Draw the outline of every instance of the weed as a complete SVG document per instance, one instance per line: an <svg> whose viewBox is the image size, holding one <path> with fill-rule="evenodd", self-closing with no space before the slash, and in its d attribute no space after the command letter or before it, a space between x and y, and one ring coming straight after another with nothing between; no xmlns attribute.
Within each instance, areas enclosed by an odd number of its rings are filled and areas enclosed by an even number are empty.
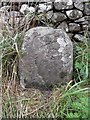
<svg viewBox="0 0 90 120"><path fill-rule="evenodd" d="M88 57L89 53L89 49L90 49L87 42L88 42L86 38L85 39L84 43L75 43L75 51L74 49L75 55L75 61L74 59L75 63L74 66L75 72L74 73L74 77L76 81L88 80L88 74L89 76L88 72L89 74L88 70L88 66L89 56Z"/></svg>
<svg viewBox="0 0 90 120"><path fill-rule="evenodd" d="M13 35L12 37L7 34L5 34L5 35L0 42L0 51L2 50L2 98L2 117L5 118L10 118L8 117L15 118L21 118L29 116L31 117L42 118L87 118L89 109L88 106L88 99L89 101L88 94L89 90L88 86L88 82L89 78L88 79L89 73L88 64L90 57L88 54L89 54L89 46L86 37L84 42L79 44L75 43L75 47L74 52L75 52L74 63L74 78L75 84L71 85L73 80L66 84L68 85L65 86L55 87L52 92L50 97L48 98L45 97L40 91L33 89L24 91L19 89L16 83L18 76L18 61L20 58L22 51L21 52L21 47L23 40L23 34L21 33L16 33L14 37ZM26 95L27 93L27 97Z"/></svg>

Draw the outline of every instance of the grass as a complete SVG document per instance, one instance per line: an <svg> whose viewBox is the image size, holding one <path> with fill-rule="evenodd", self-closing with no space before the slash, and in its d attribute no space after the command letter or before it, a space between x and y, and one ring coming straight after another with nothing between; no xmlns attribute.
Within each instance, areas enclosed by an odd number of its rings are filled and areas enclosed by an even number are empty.
<svg viewBox="0 0 90 120"><path fill-rule="evenodd" d="M19 77L18 76L18 61L21 57L22 52L20 48L23 41L23 34L21 33L16 33L15 36L11 37L10 35L6 34L5 35L0 42L0 50L2 50L2 99L2 117L5 118L25 118L29 117L34 118L79 118L77 119L84 118L88 118L89 106L89 98L90 100L89 91L89 68L88 68L90 61L90 57L89 53L90 47L88 43L87 36L85 33L85 38L83 43L74 43L74 71L73 80L72 80L64 86L59 86L61 87L55 86L53 89L49 94L49 96L47 96L40 91L36 89L32 89L24 90L19 86L18 81Z"/></svg>
<svg viewBox="0 0 90 120"><path fill-rule="evenodd" d="M90 46L89 39L88 42L86 36L87 38L87 34L85 34L85 37L83 41L85 42L83 43L78 43L80 44L76 43L75 44L75 49L74 52L75 58L74 62L75 60L74 67L75 69L74 76L77 81L82 81L82 79L85 80L89 81L87 80L89 76L89 68L88 68L90 59L89 54ZM75 75L76 73L76 77Z"/></svg>

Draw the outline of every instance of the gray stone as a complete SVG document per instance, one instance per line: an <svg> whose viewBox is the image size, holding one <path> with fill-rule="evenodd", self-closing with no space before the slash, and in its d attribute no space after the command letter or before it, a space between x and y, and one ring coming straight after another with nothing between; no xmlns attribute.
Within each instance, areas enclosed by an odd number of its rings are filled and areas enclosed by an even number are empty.
<svg viewBox="0 0 90 120"><path fill-rule="evenodd" d="M85 25L88 25L90 23L87 21L85 21L79 24Z"/></svg>
<svg viewBox="0 0 90 120"><path fill-rule="evenodd" d="M83 30L85 30L90 31L90 24L86 25L84 25L82 26Z"/></svg>
<svg viewBox="0 0 90 120"><path fill-rule="evenodd" d="M8 31L8 34L11 35L12 35L13 29L9 24L9 20L10 16L9 17L8 9L10 9L10 6L4 6L0 8L0 19L2 19L3 28Z"/></svg>
<svg viewBox="0 0 90 120"><path fill-rule="evenodd" d="M77 34L74 36L74 39L79 41L82 42L83 42L85 38L84 37L83 35Z"/></svg>
<svg viewBox="0 0 90 120"><path fill-rule="evenodd" d="M83 17L77 20L75 20L75 22L80 23L85 22L86 21L85 17Z"/></svg>
<svg viewBox="0 0 90 120"><path fill-rule="evenodd" d="M48 11L46 15L47 19L49 19L50 20L53 16L53 11Z"/></svg>
<svg viewBox="0 0 90 120"><path fill-rule="evenodd" d="M85 16L85 18L88 22L90 25L90 16Z"/></svg>
<svg viewBox="0 0 90 120"><path fill-rule="evenodd" d="M83 17L77 20L75 20L75 23L78 23L82 25L88 25L89 22L87 22L89 21L84 18L86 17Z"/></svg>
<svg viewBox="0 0 90 120"><path fill-rule="evenodd" d="M82 13L81 11L77 10L70 10L66 12L69 18L74 20L75 19L81 18L83 14Z"/></svg>
<svg viewBox="0 0 90 120"><path fill-rule="evenodd" d="M19 62L19 66L20 82L22 86L27 87L31 87L44 88L42 87L48 88L52 85L64 83L64 84L70 80L71 80L72 76L73 62L73 46L71 41L67 34L62 30L60 29L54 29L50 27L35 27L37 28L33 28L26 32L26 34L24 38L24 43L23 41L22 49L24 53L20 61Z"/></svg>
<svg viewBox="0 0 90 120"><path fill-rule="evenodd" d="M86 3L85 4L85 10L84 11L86 15L90 15L90 1Z"/></svg>
<svg viewBox="0 0 90 120"><path fill-rule="evenodd" d="M72 0L55 0L54 5L57 10L68 9L72 8L73 7L72 4L73 4Z"/></svg>
<svg viewBox="0 0 90 120"><path fill-rule="evenodd" d="M56 12L57 13L53 13L53 17L51 18L52 22L57 22L55 23L60 22L66 19L67 18L65 14Z"/></svg>
<svg viewBox="0 0 90 120"><path fill-rule="evenodd" d="M29 2L29 0L21 0L23 1L17 0L1 0L5 2L11 2L9 3L15 2L19 2L17 3L23 2L21 3L25 2ZM34 0L30 0L30 2L51 2L53 0L39 0L41 1Z"/></svg>
<svg viewBox="0 0 90 120"><path fill-rule="evenodd" d="M84 4L83 3L90 1L88 0L76 0L74 4L76 8L78 8L80 10L84 10Z"/></svg>
<svg viewBox="0 0 90 120"><path fill-rule="evenodd" d="M88 30L88 26L86 25L84 25L82 26L83 30Z"/></svg>
<svg viewBox="0 0 90 120"><path fill-rule="evenodd" d="M67 33L69 31L68 26L66 22L63 22L56 28L61 29L62 29L66 31Z"/></svg>
<svg viewBox="0 0 90 120"><path fill-rule="evenodd" d="M40 3L38 7L39 9L38 11L39 13L42 12L40 13L45 12L51 9L52 7L52 3L47 3L49 2L45 3Z"/></svg>
<svg viewBox="0 0 90 120"><path fill-rule="evenodd" d="M71 40L72 40L74 34L72 33L67 33Z"/></svg>
<svg viewBox="0 0 90 120"><path fill-rule="evenodd" d="M35 8L31 6L30 8L27 4L23 4L20 9L20 12L24 14L30 13L34 13L35 12Z"/></svg>
<svg viewBox="0 0 90 120"><path fill-rule="evenodd" d="M69 23L69 31L74 32L79 32L81 29L79 24L73 23Z"/></svg>
<svg viewBox="0 0 90 120"><path fill-rule="evenodd" d="M0 9L2 7L2 3L0 1Z"/></svg>
<svg viewBox="0 0 90 120"><path fill-rule="evenodd" d="M88 24L88 29L87 29L89 32L90 34L90 24Z"/></svg>

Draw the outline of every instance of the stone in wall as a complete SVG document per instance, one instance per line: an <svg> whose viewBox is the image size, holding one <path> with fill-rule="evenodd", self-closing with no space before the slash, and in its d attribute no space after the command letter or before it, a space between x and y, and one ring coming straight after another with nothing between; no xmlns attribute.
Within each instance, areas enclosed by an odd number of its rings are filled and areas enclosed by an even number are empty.
<svg viewBox="0 0 90 120"><path fill-rule="evenodd" d="M69 18L75 20L73 19L81 18L83 14L81 11L77 10L70 10L66 11L67 15Z"/></svg>
<svg viewBox="0 0 90 120"><path fill-rule="evenodd" d="M66 22L63 22L56 28L61 29L62 29L66 31L67 33L69 31L68 26Z"/></svg>
<svg viewBox="0 0 90 120"><path fill-rule="evenodd" d="M73 0L74 4L76 8L83 11L85 7L84 5L86 3L90 1L90 0L74 0L76 1ZM84 3L84 4L83 4L83 3Z"/></svg>
<svg viewBox="0 0 90 120"><path fill-rule="evenodd" d="M23 30L24 26L26 30L27 30L33 27L32 26L31 24L35 22L34 27L39 26L49 26L55 28L59 28L63 29L68 33L69 33L71 39L71 35L73 40L73 36L77 33L78 34L84 35L85 31L89 30L90 32L90 0L55 0L53 4L52 1L48 1L43 3L41 1L39 4L35 5L35 3L32 7L32 4L25 3L21 3L20 10L17 12L19 12L20 16L17 16L16 13L17 11L16 11L12 9L8 11L6 10L8 9L8 5L1 8L2 10L6 11L4 15L3 17L2 15L2 19L4 19L6 25L9 30L10 32L13 26L14 30L16 27L16 32L18 27L19 28L21 29L19 30ZM13 15L10 14L14 13L15 18L13 20ZM34 22L30 22L32 18L34 18ZM37 15L39 19L37 21L37 17L36 17ZM30 24L26 24L28 23L28 20ZM6 24L9 22L9 25ZM12 24L15 23L15 25ZM17 7L19 8L18 5ZM7 12L7 15L6 13Z"/></svg>
<svg viewBox="0 0 90 120"><path fill-rule="evenodd" d="M46 15L47 19L50 20L52 19L53 15L53 11L48 11Z"/></svg>
<svg viewBox="0 0 90 120"><path fill-rule="evenodd" d="M84 11L86 15L90 16L90 1L86 3L85 6L85 10Z"/></svg>
<svg viewBox="0 0 90 120"><path fill-rule="evenodd" d="M90 16L85 16L85 18L88 22L89 25L90 23Z"/></svg>
<svg viewBox="0 0 90 120"><path fill-rule="evenodd" d="M83 18L80 18L76 20L75 19L75 23L86 24L88 24L88 19L87 21L85 17L81 17Z"/></svg>
<svg viewBox="0 0 90 120"><path fill-rule="evenodd" d="M72 4L73 6L73 4L72 0L55 0L54 5L56 10L57 8L57 10L68 9L73 8Z"/></svg>
<svg viewBox="0 0 90 120"><path fill-rule="evenodd" d="M75 34L74 37L75 40L81 42L82 42L86 39L85 38L84 36L79 34Z"/></svg>
<svg viewBox="0 0 90 120"><path fill-rule="evenodd" d="M83 30L86 30L90 32L90 25L89 23L87 27L87 25L83 25Z"/></svg>
<svg viewBox="0 0 90 120"><path fill-rule="evenodd" d="M9 8L10 10L10 6L4 6L0 8L0 17L2 21L2 28L3 28L8 31L9 35L12 35L13 30L12 29L12 28L9 23L9 19L10 17L8 11Z"/></svg>
<svg viewBox="0 0 90 120"><path fill-rule="evenodd" d="M64 84L69 81L70 81L72 77L73 61L73 45L70 39L66 33L63 30L59 29L54 29L50 27L35 27L37 28L33 28L26 32L26 34L24 38L24 43L23 41L22 49L24 53L20 61L19 62L19 67L20 81L21 85L25 87L48 88L52 85L64 83Z"/></svg>
<svg viewBox="0 0 90 120"><path fill-rule="evenodd" d="M80 30L80 25L75 23L69 23L69 31L72 32L80 32L81 28Z"/></svg>
<svg viewBox="0 0 90 120"><path fill-rule="evenodd" d="M26 4L23 4L20 9L20 12L23 14L30 13L34 13L35 12L35 8L34 7L30 7Z"/></svg>
<svg viewBox="0 0 90 120"><path fill-rule="evenodd" d="M45 3L40 3L38 6L38 11L39 13L42 12L40 13L45 12L49 10L52 9L52 2L49 2Z"/></svg>
<svg viewBox="0 0 90 120"><path fill-rule="evenodd" d="M0 17L0 41L1 43L2 35L2 30L3 24L1 16Z"/></svg>
<svg viewBox="0 0 90 120"><path fill-rule="evenodd" d="M66 19L66 15L65 14L56 12L57 13L53 13L53 17L51 18L52 22L56 22L55 23L62 21Z"/></svg>
<svg viewBox="0 0 90 120"><path fill-rule="evenodd" d="M67 33L71 40L73 39L74 34L72 33Z"/></svg>

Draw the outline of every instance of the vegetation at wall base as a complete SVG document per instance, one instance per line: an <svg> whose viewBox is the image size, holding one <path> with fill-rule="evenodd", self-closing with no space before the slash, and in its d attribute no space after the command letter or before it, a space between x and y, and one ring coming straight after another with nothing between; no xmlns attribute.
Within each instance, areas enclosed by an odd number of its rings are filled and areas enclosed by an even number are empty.
<svg viewBox="0 0 90 120"><path fill-rule="evenodd" d="M25 118L29 117L34 118L64 118L68 119L70 118L75 119L77 118L78 120L83 118L84 119L88 118L89 112L89 103L90 99L89 90L89 73L90 67L89 69L90 57L89 53L90 49L90 44L88 44L88 41L86 35L84 42L80 43L74 43L74 69L73 80L70 80L70 82L66 84L68 85L55 86L51 92L49 97L46 97L41 91L34 89L23 90L18 84L18 62L22 55L23 51L21 51L21 44L23 41L23 34L21 33L15 33L17 34L13 37L9 36L10 35L3 36L2 40L0 42L0 50L2 50L2 117L5 118Z"/></svg>

